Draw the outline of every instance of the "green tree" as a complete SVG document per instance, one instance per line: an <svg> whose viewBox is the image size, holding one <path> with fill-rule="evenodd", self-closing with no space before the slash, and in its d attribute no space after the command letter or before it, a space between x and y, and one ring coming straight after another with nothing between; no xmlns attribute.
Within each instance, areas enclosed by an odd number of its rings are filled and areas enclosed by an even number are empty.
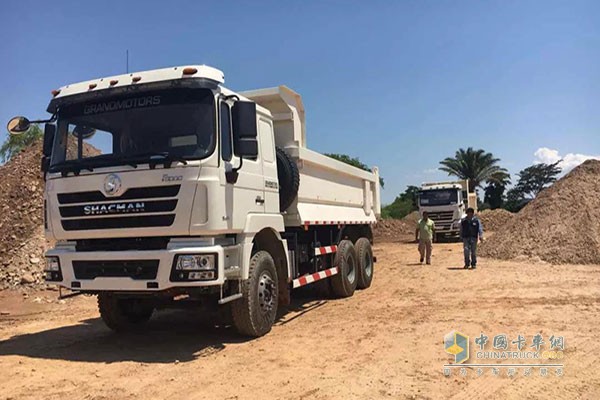
<svg viewBox="0 0 600 400"><path fill-rule="evenodd" d="M25 148L43 137L43 130L37 125L32 125L29 130L21 134L15 135L8 135L8 137L0 148L0 158L3 163L7 162L10 158L21 151Z"/></svg>
<svg viewBox="0 0 600 400"><path fill-rule="evenodd" d="M494 209L501 208L504 203L504 196L506 189L506 184L502 183L495 182L491 182L486 185L484 192L484 204L488 205L490 209Z"/></svg>
<svg viewBox="0 0 600 400"><path fill-rule="evenodd" d="M371 172L371 169L365 164L360 161L358 157L351 157L347 155L343 154L329 153L324 154L329 157L345 163L353 166L363 170ZM384 179L380 176L379 178L381 187L384 188Z"/></svg>
<svg viewBox="0 0 600 400"><path fill-rule="evenodd" d="M524 169L518 173L519 179L517 186L524 197L535 198L541 191L555 182L558 176L562 171L561 167L558 166L562 159L552 164L538 163Z"/></svg>
<svg viewBox="0 0 600 400"><path fill-rule="evenodd" d="M410 213L418 209L417 202L417 198L419 189L418 187L409 185L405 191L397 196L396 198L392 203L382 207L382 218L386 219L388 218L399 219L403 218Z"/></svg>
<svg viewBox="0 0 600 400"><path fill-rule="evenodd" d="M505 182L510 180L510 176L505 168L498 166L500 159L494 157L492 153L486 152L482 149L474 150L471 146L465 150L461 148L456 152L454 157L449 157L441 161L439 169L461 179L469 179L469 190L474 191L477 187L481 187L484 182L499 182L497 183Z"/></svg>
<svg viewBox="0 0 600 400"><path fill-rule="evenodd" d="M516 185L507 192L505 208L514 212L518 211L531 200L538 196L540 192L555 182L562 171L558 164L563 160L550 164L541 163L533 165L522 170L518 173L519 179Z"/></svg>

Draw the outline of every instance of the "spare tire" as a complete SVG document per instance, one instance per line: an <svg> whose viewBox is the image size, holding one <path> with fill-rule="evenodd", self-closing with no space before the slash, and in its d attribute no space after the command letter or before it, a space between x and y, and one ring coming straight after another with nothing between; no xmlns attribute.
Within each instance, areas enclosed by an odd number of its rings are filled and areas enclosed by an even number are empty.
<svg viewBox="0 0 600 400"><path fill-rule="evenodd" d="M298 167L294 160L281 148L277 147L276 152L277 167L279 188L280 211L283 212L292 204L298 193L300 178Z"/></svg>

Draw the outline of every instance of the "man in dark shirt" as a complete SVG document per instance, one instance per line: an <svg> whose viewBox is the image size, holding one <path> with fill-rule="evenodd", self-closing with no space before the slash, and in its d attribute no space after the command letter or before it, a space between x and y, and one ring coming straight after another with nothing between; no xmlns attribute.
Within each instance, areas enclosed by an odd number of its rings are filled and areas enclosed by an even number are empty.
<svg viewBox="0 0 600 400"><path fill-rule="evenodd" d="M476 252L478 239L483 243L483 227L479 219L474 214L474 209L469 207L466 211L467 215L461 222L461 239L463 240L464 252L464 268L467 269L470 267L474 270L476 268L477 260Z"/></svg>

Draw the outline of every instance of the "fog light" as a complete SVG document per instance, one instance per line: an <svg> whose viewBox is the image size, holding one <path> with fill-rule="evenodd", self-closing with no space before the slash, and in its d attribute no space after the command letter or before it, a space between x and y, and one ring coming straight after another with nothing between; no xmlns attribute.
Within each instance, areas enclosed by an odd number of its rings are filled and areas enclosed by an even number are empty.
<svg viewBox="0 0 600 400"><path fill-rule="evenodd" d="M215 275L214 271L203 271L199 272L190 272L188 276L188 279L193 280L210 280L214 279L214 275Z"/></svg>
<svg viewBox="0 0 600 400"><path fill-rule="evenodd" d="M177 255L176 270L211 270L215 269L215 255Z"/></svg>

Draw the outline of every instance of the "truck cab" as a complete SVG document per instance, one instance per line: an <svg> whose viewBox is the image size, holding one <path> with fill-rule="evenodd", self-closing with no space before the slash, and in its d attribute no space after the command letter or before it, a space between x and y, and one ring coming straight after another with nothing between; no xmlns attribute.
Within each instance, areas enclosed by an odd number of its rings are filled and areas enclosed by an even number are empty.
<svg viewBox="0 0 600 400"><path fill-rule="evenodd" d="M156 308L189 302L216 305L231 304L234 324L243 335L259 336L271 330L279 303L288 303L291 289L330 276L339 296L351 296L356 287L368 287L372 275L371 226L380 210L377 170L366 172L338 162L305 148L304 109L299 95L284 86L238 94L224 87L224 73L206 65L190 65L126 74L66 85L54 91L47 111L53 116L45 122L42 168L46 182L44 205L46 236L57 243L46 255L46 280L77 293L98 295L100 314L108 326L116 331L134 328L145 322ZM30 122L22 116L9 121L9 131L15 135L27 129Z"/></svg>
<svg viewBox="0 0 600 400"><path fill-rule="evenodd" d="M466 216L466 209L470 207L477 208L477 198L475 192L469 192L469 184L468 180L462 180L460 181L423 183L418 195L418 205L420 214L427 211L430 217L435 223L437 237L456 237L460 235L460 220Z"/></svg>

